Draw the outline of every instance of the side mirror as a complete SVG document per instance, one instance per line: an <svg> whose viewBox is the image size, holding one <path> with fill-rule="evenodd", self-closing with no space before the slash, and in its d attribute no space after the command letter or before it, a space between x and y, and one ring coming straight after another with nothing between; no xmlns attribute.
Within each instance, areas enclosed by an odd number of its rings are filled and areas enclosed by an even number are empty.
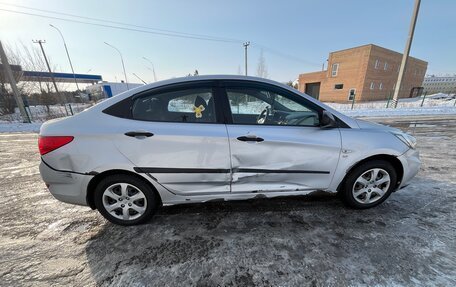
<svg viewBox="0 0 456 287"><path fill-rule="evenodd" d="M335 119L333 115L329 112L325 110L323 110L323 111L320 118L320 128L325 129L338 127L337 121Z"/></svg>

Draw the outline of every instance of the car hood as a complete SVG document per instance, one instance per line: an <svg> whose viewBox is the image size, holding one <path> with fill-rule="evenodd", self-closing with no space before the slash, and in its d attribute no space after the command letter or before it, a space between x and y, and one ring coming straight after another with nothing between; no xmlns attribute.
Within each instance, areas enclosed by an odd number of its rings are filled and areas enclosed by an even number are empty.
<svg viewBox="0 0 456 287"><path fill-rule="evenodd" d="M399 129L388 126L372 122L364 120L356 119L356 121L360 129L378 130L388 132L403 132Z"/></svg>

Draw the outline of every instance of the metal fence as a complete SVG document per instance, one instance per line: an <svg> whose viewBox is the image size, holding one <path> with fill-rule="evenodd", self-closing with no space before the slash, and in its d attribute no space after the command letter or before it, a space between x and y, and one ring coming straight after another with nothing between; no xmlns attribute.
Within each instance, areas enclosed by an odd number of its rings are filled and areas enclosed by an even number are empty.
<svg viewBox="0 0 456 287"><path fill-rule="evenodd" d="M368 92L357 98L356 94L348 99L347 103L326 103L339 110L373 109L381 109L396 108L400 109L407 108L445 107L452 107L456 106L456 90L451 90L435 94L429 95L425 92L418 96L402 98L398 99L397 104L393 100L394 90L387 90L389 91L375 92Z"/></svg>

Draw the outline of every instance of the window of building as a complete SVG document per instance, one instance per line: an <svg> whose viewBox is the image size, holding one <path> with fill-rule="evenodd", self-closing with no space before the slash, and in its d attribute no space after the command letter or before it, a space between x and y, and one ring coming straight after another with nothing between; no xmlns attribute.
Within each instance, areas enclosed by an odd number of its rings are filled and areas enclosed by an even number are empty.
<svg viewBox="0 0 456 287"><path fill-rule="evenodd" d="M380 66L380 61L377 59L375 62L375 69L378 69Z"/></svg>
<svg viewBox="0 0 456 287"><path fill-rule="evenodd" d="M387 70L388 68L388 64L386 61L384 64L384 70Z"/></svg>
<svg viewBox="0 0 456 287"><path fill-rule="evenodd" d="M375 83L373 82L371 82L370 87L370 88L372 91L375 87Z"/></svg>
<svg viewBox="0 0 456 287"><path fill-rule="evenodd" d="M331 76L333 77L337 76L338 72L339 65L338 63L334 63L333 65L332 63L332 67Z"/></svg>
<svg viewBox="0 0 456 287"><path fill-rule="evenodd" d="M338 89L343 89L343 84L335 84L334 89L340 90Z"/></svg>
<svg viewBox="0 0 456 287"><path fill-rule="evenodd" d="M382 81L379 85L379 90L382 90L383 86L383 85Z"/></svg>

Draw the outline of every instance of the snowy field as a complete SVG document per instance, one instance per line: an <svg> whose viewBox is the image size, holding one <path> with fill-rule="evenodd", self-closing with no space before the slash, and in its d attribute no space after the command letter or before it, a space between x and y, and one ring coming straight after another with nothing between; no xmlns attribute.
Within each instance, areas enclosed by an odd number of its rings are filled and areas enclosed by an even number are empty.
<svg viewBox="0 0 456 287"><path fill-rule="evenodd" d="M344 104L332 103L324 103L331 107L349 116L356 117L390 117L413 116L446 115L456 115L455 94L439 94L427 96L423 102L422 97L414 98L400 99L396 108L386 108L388 101L380 101L361 103L356 103L353 110L351 103ZM27 124L21 123L21 118L18 110L13 114L4 116L0 116L0 132L38 132L42 122L54 118L65 116L65 106L49 106L49 110L43 106L30 107L29 112L32 116L33 124ZM234 106L235 112L240 113L246 113L259 114L266 106L258 102L248 102L239 104ZM191 112L193 107L192 102L177 101L173 101L168 108L172 111L177 110ZM71 106L74 113L79 112L89 107L89 104L72 104Z"/></svg>
<svg viewBox="0 0 456 287"><path fill-rule="evenodd" d="M389 124L414 134L417 138L423 164L417 177L405 188L395 193L383 204L369 210L354 210L344 207L335 195L318 193L309 196L185 205L161 208L156 216L149 222L140 226L124 227L111 224L90 208L65 204L54 199L41 180L38 169L40 158L36 145L37 137L35 133L0 134L0 180L2 187L0 218L0 286L456 286L456 116L440 116L432 119L411 121L404 117L382 119L381 123Z"/></svg>
<svg viewBox="0 0 456 287"><path fill-rule="evenodd" d="M455 100L456 94L447 94L439 93L432 95L426 96L423 102L423 97L410 98L400 99L396 108L386 108L388 104L391 107L391 102L383 101L367 102L355 103L353 110L351 103L346 104L328 103L324 103L349 116L356 117L392 117L416 115L437 115L456 114Z"/></svg>
<svg viewBox="0 0 456 287"><path fill-rule="evenodd" d="M11 114L0 116L0 132L6 133L15 132L39 132L42 123L48 120L56 118L64 117L66 113L72 111L74 114L82 111L92 105L88 104L72 103L72 104L64 106L63 105L37 106L31 106L26 108L27 113L31 117L32 123L30 124L26 123L22 123L20 113L17 107L15 114Z"/></svg>

